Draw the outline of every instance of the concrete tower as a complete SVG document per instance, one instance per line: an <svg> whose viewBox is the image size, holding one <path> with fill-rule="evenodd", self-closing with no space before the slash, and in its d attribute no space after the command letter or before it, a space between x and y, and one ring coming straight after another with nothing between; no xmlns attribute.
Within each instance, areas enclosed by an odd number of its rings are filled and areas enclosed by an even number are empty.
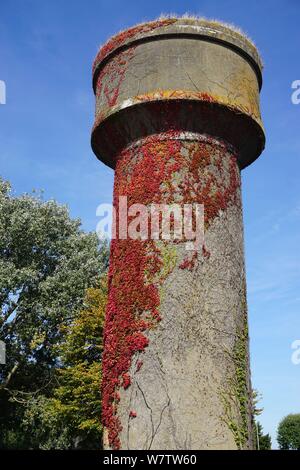
<svg viewBox="0 0 300 470"><path fill-rule="evenodd" d="M103 371L103 423L105 427L104 447L112 449L242 449L253 447L251 389L249 363L240 171L255 160L264 148L264 133L259 110L259 92L262 82L260 57L252 42L234 28L215 22L186 18L169 18L139 25L116 35L101 48L95 60L93 71L93 82L96 99L96 119L92 134L92 148L99 159L115 170L114 203L116 210L117 238L112 241L109 276L109 295L104 338ZM186 239L136 238L128 237L126 221L122 212L126 201L128 209L135 204L143 204L148 208L155 204L204 204L204 239L199 250L193 252L186 250ZM128 213L128 224L133 223L140 206L133 206L134 210ZM140 227L149 228L150 221L140 218Z"/></svg>

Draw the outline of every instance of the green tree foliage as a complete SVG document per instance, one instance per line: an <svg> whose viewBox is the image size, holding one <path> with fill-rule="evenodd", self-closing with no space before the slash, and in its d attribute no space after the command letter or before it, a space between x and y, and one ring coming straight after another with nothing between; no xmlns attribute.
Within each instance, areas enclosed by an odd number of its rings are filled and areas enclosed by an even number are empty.
<svg viewBox="0 0 300 470"><path fill-rule="evenodd" d="M280 449L285 450L300 450L300 414L290 414L283 419L280 423L278 427L277 439Z"/></svg>
<svg viewBox="0 0 300 470"><path fill-rule="evenodd" d="M255 448L258 450L271 450L271 436L268 434L263 434L263 429L262 425L258 422L254 424L256 428L254 433L255 439Z"/></svg>
<svg viewBox="0 0 300 470"><path fill-rule="evenodd" d="M106 245L99 246L96 234L82 232L79 220L70 219L67 208L53 201L44 201L40 196L28 195L16 196L12 194L10 184L0 179L0 299L1 303L0 326L0 339L6 343L6 365L0 365L0 448L26 448L34 446L30 432L24 433L24 427L29 419L29 402L33 414L44 408L43 419L48 419L50 436L53 422L59 418L54 408L64 402L59 395L53 395L60 380L57 372L66 361L66 352L59 349L70 335L70 328L76 324L76 317L84 305L84 298L86 290L96 285L101 274L106 270L108 261L108 250ZM69 425L61 421L63 431L60 437L65 443ZM64 381L76 381L75 375L69 377L66 371ZM89 381L88 372L84 370L87 389ZM80 366L76 363L79 372Z"/></svg>
<svg viewBox="0 0 300 470"><path fill-rule="evenodd" d="M68 327L62 327L66 339L59 348L60 350L61 367L56 370L56 385L52 392L51 397L40 395L27 403L23 425L25 432L33 432L34 446L44 449L100 448L102 428L100 420L101 414L101 398L100 393L101 371L102 333L104 315L107 295L106 281L104 277L98 288L89 288L86 295L84 308L80 311L73 324Z"/></svg>

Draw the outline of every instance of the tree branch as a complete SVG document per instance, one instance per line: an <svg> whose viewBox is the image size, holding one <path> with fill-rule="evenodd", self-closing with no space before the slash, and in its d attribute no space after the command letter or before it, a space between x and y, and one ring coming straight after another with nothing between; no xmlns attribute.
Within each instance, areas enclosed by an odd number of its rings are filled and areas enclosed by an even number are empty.
<svg viewBox="0 0 300 470"><path fill-rule="evenodd" d="M11 380L11 379L17 370L19 366L19 362L17 362L13 367L9 373L8 374L3 384L0 385L0 389L6 389L8 386Z"/></svg>

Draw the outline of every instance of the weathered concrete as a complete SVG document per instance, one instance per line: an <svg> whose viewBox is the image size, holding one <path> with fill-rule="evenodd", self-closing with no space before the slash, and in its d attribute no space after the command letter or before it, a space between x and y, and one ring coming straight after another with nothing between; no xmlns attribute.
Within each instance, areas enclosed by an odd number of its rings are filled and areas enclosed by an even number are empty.
<svg viewBox="0 0 300 470"><path fill-rule="evenodd" d="M106 448L139 449L223 449L252 448L252 418L248 344L242 213L240 187L240 170L258 157L264 147L264 137L259 108L259 91L261 84L261 63L255 47L239 33L215 23L182 19L150 23L116 37L101 49L94 66L94 88L96 95L96 120L92 135L92 146L97 156L116 170L114 200L118 210L118 196L128 196L129 203L203 203L205 214L205 244L194 260L189 259L183 242L117 240L112 244L110 272L110 291L105 333L105 349L103 361L103 420L107 428L105 442Z"/></svg>

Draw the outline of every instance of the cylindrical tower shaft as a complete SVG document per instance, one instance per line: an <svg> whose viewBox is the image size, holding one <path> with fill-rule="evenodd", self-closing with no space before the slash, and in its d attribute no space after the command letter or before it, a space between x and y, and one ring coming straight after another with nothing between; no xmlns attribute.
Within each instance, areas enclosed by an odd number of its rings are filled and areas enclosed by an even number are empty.
<svg viewBox="0 0 300 470"><path fill-rule="evenodd" d="M103 423L105 427L105 447L115 449L227 449L252 448L252 410L249 362L240 175L240 170L259 156L264 144L264 136L259 114L258 95L261 82L261 64L255 48L244 36L234 30L219 24L200 20L168 19L145 24L119 34L100 50L94 65L94 87L97 99L95 124L92 136L92 145L97 157L115 169L114 206L116 210L116 238L112 239L109 278L109 296L105 329L103 363ZM204 206L204 239L191 251L185 225L185 209ZM168 215L172 236L165 237L163 221ZM196 217L190 217L190 227L193 233L199 229Z"/></svg>

